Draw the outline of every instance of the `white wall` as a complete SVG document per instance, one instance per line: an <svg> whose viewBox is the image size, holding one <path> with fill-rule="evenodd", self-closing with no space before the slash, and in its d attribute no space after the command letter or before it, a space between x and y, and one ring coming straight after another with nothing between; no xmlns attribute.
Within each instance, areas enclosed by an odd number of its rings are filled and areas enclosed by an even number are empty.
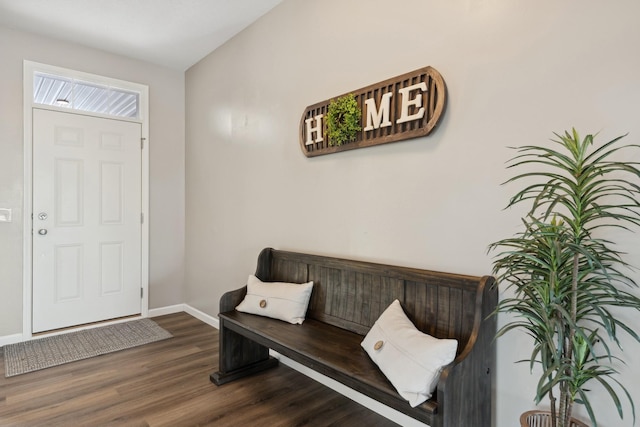
<svg viewBox="0 0 640 427"><path fill-rule="evenodd" d="M217 314L218 299L224 291L239 287L254 270L258 251L266 246L477 275L491 272L491 258L486 252L487 244L515 233L521 211L502 211L514 189L499 186L509 175L503 164L512 155L506 146L544 143L556 133L575 126L583 133L599 132L603 140L630 131L629 141L639 142L640 54L639 2L522 1L348 0L288 0L186 72L187 268L186 302L211 315ZM298 124L305 106L430 64L442 73L448 87L448 103L441 125L429 137L309 159L302 154L298 141ZM498 341L496 427L514 426L521 412L532 407L534 381L525 365L512 362L529 355L524 337L512 335ZM630 413L622 424L603 393L597 390L595 400L602 427L631 425ZM627 366L621 375L635 399L640 399L640 370ZM626 237L630 260L640 259L637 237ZM628 356L638 351L638 344L627 343Z"/></svg>
<svg viewBox="0 0 640 427"><path fill-rule="evenodd" d="M91 49L0 27L0 145L0 207L13 209L13 223L0 223L0 287L2 294L0 301L0 337L22 333L22 308L23 304L22 261L23 225L22 221L23 185L23 108L22 94L23 59L145 84L150 87L150 270L149 275L150 309L183 302L184 255L184 73Z"/></svg>

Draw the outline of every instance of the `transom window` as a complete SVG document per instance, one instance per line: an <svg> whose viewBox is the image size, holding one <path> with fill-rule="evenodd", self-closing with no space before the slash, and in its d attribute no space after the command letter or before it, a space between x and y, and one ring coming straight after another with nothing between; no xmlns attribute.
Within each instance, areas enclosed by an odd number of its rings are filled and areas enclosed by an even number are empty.
<svg viewBox="0 0 640 427"><path fill-rule="evenodd" d="M85 82L70 78L37 72L34 75L34 84L33 99L34 103L114 116L130 118L139 118L139 110L140 94L136 92L94 83Z"/></svg>

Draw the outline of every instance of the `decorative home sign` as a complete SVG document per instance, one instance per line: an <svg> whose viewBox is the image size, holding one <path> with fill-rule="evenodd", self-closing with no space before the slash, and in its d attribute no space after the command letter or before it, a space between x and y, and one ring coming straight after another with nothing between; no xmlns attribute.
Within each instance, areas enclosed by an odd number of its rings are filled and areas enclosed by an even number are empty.
<svg viewBox="0 0 640 427"><path fill-rule="evenodd" d="M444 81L439 72L431 67L425 67L418 70L395 77L310 106L305 109L300 124L300 143L303 153L308 157L316 156L414 138L428 135L437 124L445 106L446 91Z"/></svg>

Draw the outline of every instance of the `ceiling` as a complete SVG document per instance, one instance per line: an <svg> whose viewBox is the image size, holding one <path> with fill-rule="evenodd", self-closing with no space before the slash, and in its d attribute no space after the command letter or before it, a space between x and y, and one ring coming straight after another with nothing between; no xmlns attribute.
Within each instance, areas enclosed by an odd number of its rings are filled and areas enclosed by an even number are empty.
<svg viewBox="0 0 640 427"><path fill-rule="evenodd" d="M185 70L224 43L282 1L277 0L0 0L0 25L41 35L81 44L90 47L142 60L178 70Z"/></svg>

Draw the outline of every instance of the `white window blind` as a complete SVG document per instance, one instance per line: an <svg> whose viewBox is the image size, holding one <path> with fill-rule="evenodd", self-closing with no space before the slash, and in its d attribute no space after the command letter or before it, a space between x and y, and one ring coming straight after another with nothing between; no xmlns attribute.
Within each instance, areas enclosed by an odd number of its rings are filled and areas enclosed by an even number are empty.
<svg viewBox="0 0 640 427"><path fill-rule="evenodd" d="M59 107L120 117L133 118L139 118L139 93L116 88L43 73L34 73L34 103Z"/></svg>

